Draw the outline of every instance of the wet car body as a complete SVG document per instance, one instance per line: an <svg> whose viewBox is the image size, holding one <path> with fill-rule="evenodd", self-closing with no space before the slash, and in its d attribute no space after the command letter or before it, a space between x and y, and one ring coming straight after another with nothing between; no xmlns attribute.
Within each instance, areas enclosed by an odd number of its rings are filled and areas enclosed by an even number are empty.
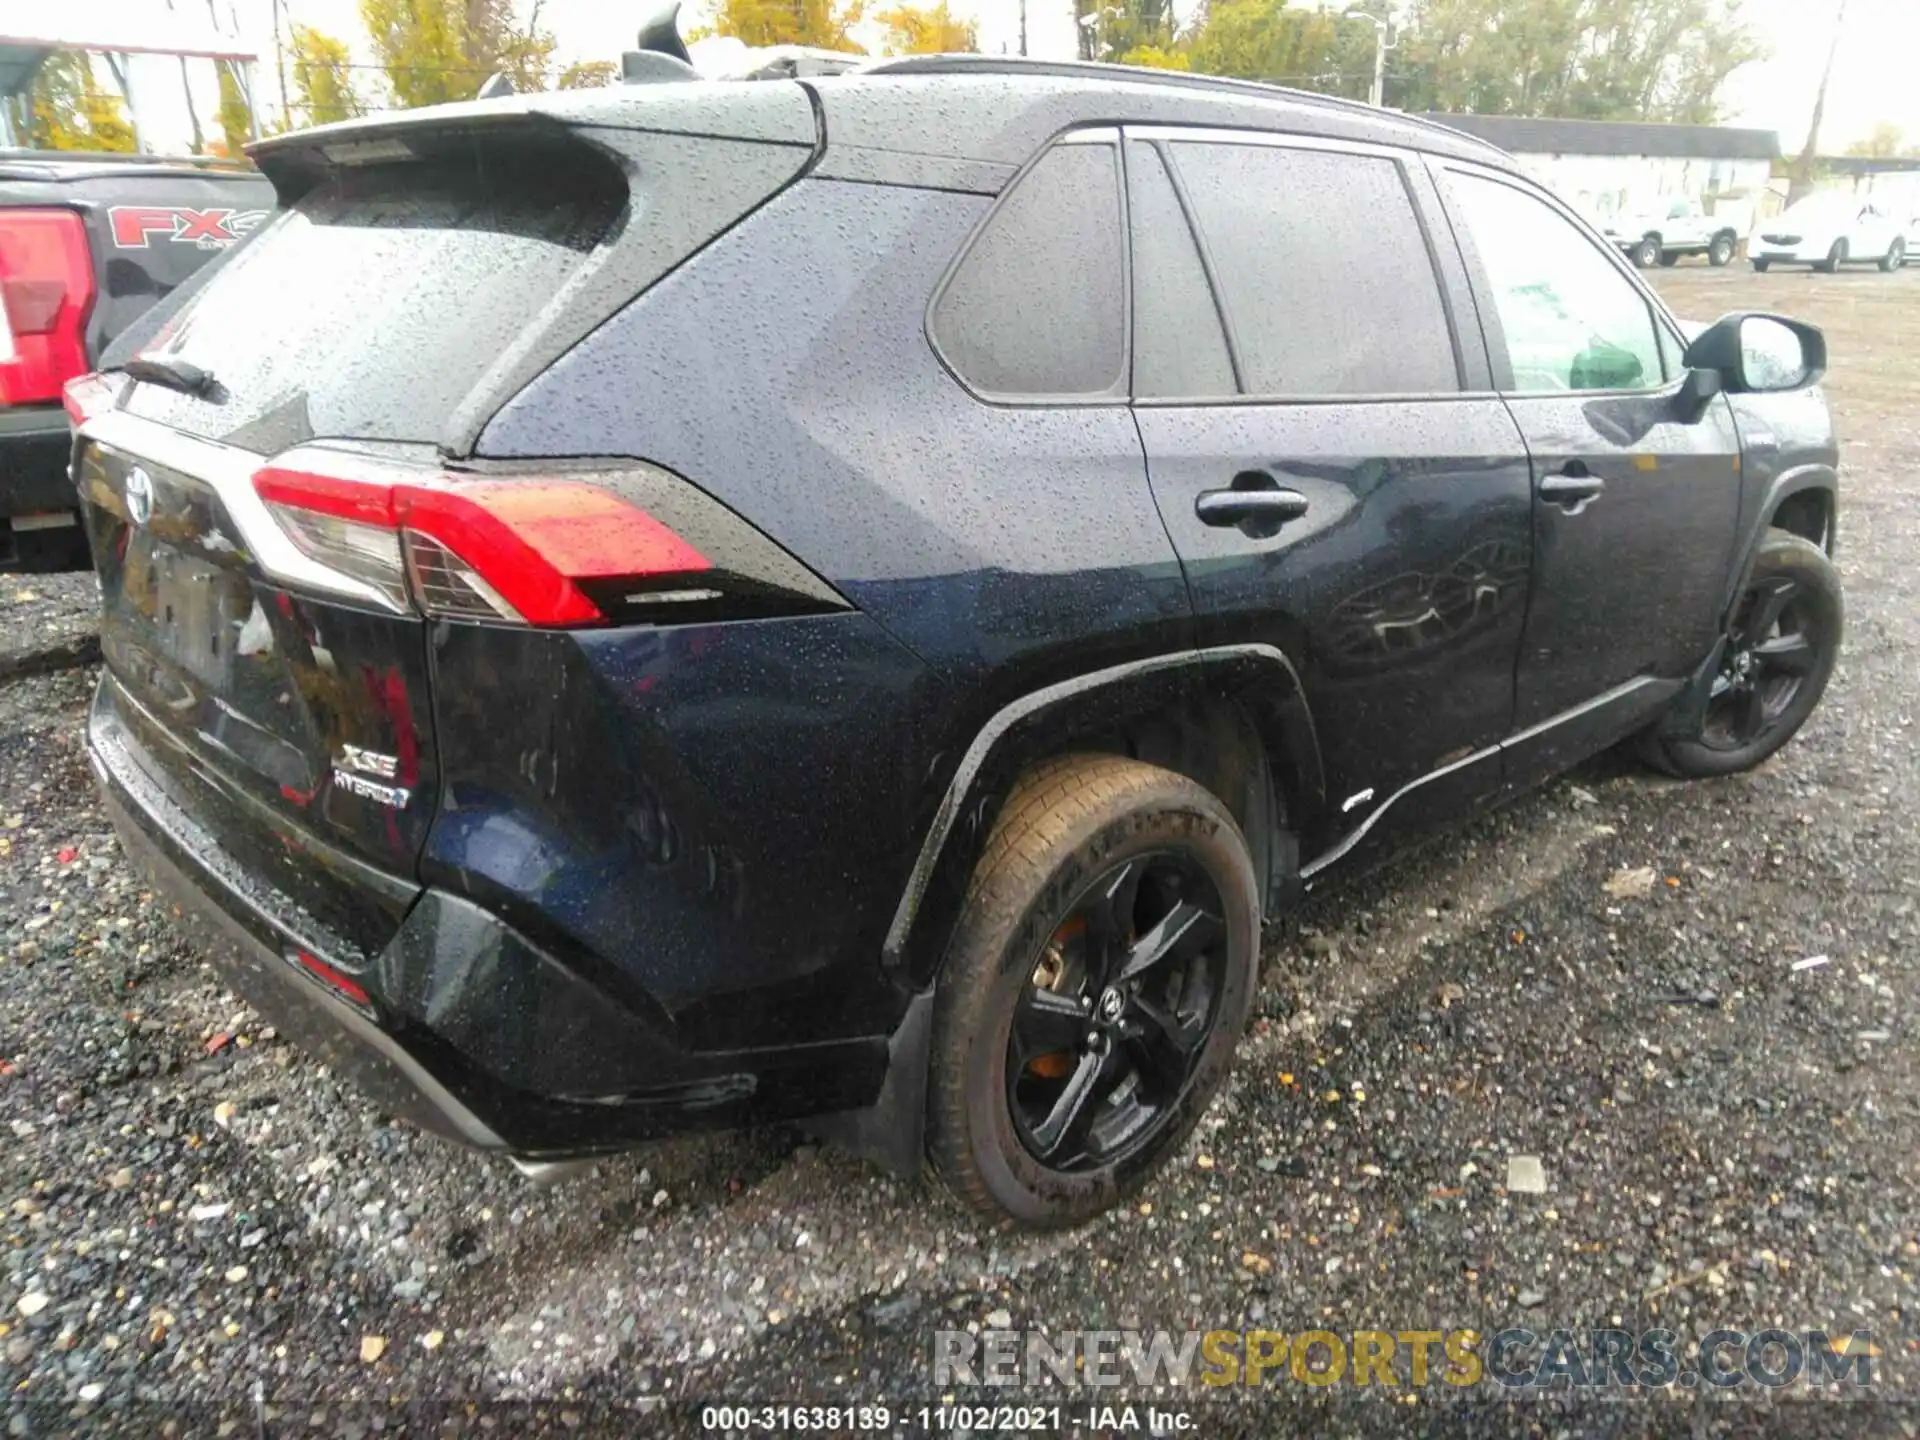
<svg viewBox="0 0 1920 1440"><path fill-rule="evenodd" d="M1818 393L1721 397L1681 420L1678 366L1630 391L1516 399L1474 247L1452 240L1451 172L1524 187L1497 151L1438 127L1262 87L1115 79L1094 69L938 62L843 77L483 102L285 137L258 152L290 213L218 287L160 308L117 348L76 452L76 475L107 604L89 752L119 830L265 1014L357 1072L392 1110L468 1142L532 1158L594 1153L685 1128L808 1117L904 1169L917 1164L927 1026L944 944L1001 799L1029 765L1064 748L1112 749L1196 777L1225 799L1252 846L1268 909L1643 728L1704 683L1749 552L1770 523L1831 543L1835 445ZM1149 242L1132 176L1194 140L1189 130L1378 161L1404 193L1432 271L1442 390L1416 398L1256 396L1233 365L1221 392L1143 392L1138 344L1150 313L1126 283ZM1068 173L1133 200L1110 233L1116 367L1076 394L999 393L968 370L967 259L1064 146ZM557 620L444 608L418 547L401 581L288 511L354 522L367 470L435 525L517 525L513 486L589 483L697 550L656 570L570 572ZM322 315L250 349L236 319L276 285L275 244L346 266L425 230L445 245L446 293L427 266L375 306L365 333ZM1611 487L1586 527L1536 486L1573 460ZM1301 503L1283 524L1205 518L1278 477ZM115 363L147 353L193 357L219 388L131 380ZM483 235L526 244L527 278L463 244L487 204ZM421 172L446 177L447 209L419 196ZM555 221L554 176L580 191ZM485 272L499 287L450 308Z"/></svg>

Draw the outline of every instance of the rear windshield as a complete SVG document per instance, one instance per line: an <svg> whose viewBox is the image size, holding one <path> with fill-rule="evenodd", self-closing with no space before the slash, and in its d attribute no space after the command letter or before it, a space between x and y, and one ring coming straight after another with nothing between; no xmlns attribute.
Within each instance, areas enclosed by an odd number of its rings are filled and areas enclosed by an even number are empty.
<svg viewBox="0 0 1920 1440"><path fill-rule="evenodd" d="M220 390L205 400L149 383L135 386L129 410L200 435L268 452L315 437L434 441L461 400L617 226L628 198L621 169L599 154L574 144L565 150L462 147L451 155L340 170L309 190L230 260L203 290L143 349L180 358L212 373Z"/></svg>

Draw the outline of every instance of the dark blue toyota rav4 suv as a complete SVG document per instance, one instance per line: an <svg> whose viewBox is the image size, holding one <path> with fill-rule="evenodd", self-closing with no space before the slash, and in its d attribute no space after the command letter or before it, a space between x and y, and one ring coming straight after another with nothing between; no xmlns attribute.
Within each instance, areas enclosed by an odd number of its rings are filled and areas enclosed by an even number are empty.
<svg viewBox="0 0 1920 1440"><path fill-rule="evenodd" d="M1837 465L1817 331L1764 315L1732 315L1690 340L1609 245L1491 148L1405 116L1255 85L1082 66L932 58L815 80L658 84L474 102L289 135L257 147L281 213L141 322L68 397L81 423L73 462L104 597L104 674L88 727L92 760L123 837L266 1016L361 1078L391 1112L526 1162L580 1158L686 1128L801 1119L1014 1223L1069 1224L1114 1203L1183 1142L1226 1073L1253 994L1262 926L1308 888L1622 740L1678 775L1724 775L1760 762L1808 718L1834 666L1843 616L1832 565Z"/></svg>

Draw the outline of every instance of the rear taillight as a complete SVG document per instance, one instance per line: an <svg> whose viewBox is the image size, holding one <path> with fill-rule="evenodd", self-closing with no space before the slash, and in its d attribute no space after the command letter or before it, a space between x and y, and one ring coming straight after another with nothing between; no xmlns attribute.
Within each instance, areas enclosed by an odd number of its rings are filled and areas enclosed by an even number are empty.
<svg viewBox="0 0 1920 1440"><path fill-rule="evenodd" d="M84 330L95 296L91 256L82 217L73 211L53 209L0 209L0 404L17 405L61 400L64 382L88 371Z"/></svg>
<svg viewBox="0 0 1920 1440"><path fill-rule="evenodd" d="M795 563L739 521L709 500L681 498L691 520L729 552L749 557L743 568L719 567L675 528L615 491L621 478L475 477L403 466L358 454L307 447L278 457L254 475L253 484L272 517L301 552L327 570L372 588L400 610L414 606L431 617L545 626L586 626L621 620L693 618L732 596L748 608L731 613L765 613L769 570L780 573ZM778 587L795 608L821 608L838 600L817 583ZM625 473L626 482L690 490L683 481L651 466ZM786 567L756 562L758 550L771 550Z"/></svg>

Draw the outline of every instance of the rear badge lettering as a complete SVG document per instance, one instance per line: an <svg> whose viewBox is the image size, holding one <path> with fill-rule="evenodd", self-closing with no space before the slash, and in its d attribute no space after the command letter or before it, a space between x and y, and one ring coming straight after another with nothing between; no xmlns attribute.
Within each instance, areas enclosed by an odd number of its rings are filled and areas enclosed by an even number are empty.
<svg viewBox="0 0 1920 1440"><path fill-rule="evenodd" d="M380 784L335 765L331 774L336 787L347 792L395 809L405 809L412 793L408 788Z"/></svg>
<svg viewBox="0 0 1920 1440"><path fill-rule="evenodd" d="M350 745L343 745L332 772L334 784L347 792L396 809L405 809L412 793L409 788L378 783L395 777L398 769L398 757Z"/></svg>
<svg viewBox="0 0 1920 1440"><path fill-rule="evenodd" d="M338 761L339 766L377 777L390 779L397 775L398 758L349 744L342 746Z"/></svg>

